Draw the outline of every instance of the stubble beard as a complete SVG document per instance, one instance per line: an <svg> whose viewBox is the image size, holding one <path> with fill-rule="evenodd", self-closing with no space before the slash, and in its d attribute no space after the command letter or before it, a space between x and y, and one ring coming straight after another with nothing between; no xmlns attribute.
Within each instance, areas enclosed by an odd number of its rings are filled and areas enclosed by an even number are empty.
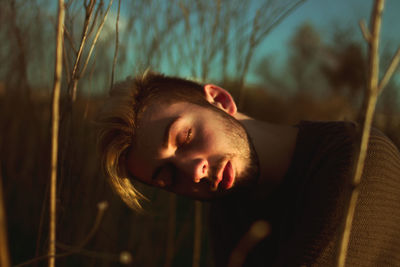
<svg viewBox="0 0 400 267"><path fill-rule="evenodd" d="M236 174L234 185L230 191L237 191L255 186L260 176L260 170L258 157L252 140L245 128L240 121L223 111L213 106L212 106L224 127L224 134L226 137L226 141L234 148L234 152L223 155L211 169L211 175L215 178L217 171L224 167L223 165L226 161L226 159L231 159L236 157L238 161L244 162L245 168L240 173Z"/></svg>

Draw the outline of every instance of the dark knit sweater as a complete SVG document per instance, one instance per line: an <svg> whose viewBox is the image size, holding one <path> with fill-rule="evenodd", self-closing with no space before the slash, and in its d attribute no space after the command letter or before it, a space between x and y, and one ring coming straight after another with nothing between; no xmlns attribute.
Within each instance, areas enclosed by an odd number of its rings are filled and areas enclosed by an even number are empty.
<svg viewBox="0 0 400 267"><path fill-rule="evenodd" d="M336 254L345 208L348 202L349 187L356 150L356 127L354 123L338 122L303 122L298 125L299 131L295 150L292 161L284 180L272 194L265 195L261 186L253 191L216 202L212 204L210 218L216 262L216 266L226 266L232 250L254 221L261 219L269 222L271 226L271 234L251 251L246 260L246 266L335 266ZM351 233L346 266L400 266L400 153L390 140L377 130L372 130L368 151L360 187L360 193L356 208Z"/></svg>

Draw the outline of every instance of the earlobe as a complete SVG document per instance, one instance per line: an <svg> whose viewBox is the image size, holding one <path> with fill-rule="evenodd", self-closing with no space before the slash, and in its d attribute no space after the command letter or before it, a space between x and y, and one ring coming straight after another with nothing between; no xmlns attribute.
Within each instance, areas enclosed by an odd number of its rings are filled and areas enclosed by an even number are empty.
<svg viewBox="0 0 400 267"><path fill-rule="evenodd" d="M237 107L235 102L230 94L224 89L215 85L211 84L206 84L204 87L204 91L206 98L207 101L212 104L223 110L229 114L232 115L236 114L237 110Z"/></svg>

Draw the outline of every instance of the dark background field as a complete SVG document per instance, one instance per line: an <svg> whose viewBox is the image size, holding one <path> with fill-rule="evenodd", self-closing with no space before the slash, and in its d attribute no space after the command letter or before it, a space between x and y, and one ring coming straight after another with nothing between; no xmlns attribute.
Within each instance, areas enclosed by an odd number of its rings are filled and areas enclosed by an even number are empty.
<svg viewBox="0 0 400 267"><path fill-rule="evenodd" d="M264 38L270 33L256 32L261 43L251 43L254 18L259 15L260 29L275 28L273 17L277 18L290 7L289 2L274 0L261 16L253 8L238 1L170 1L169 6L160 1L122 1L119 34L118 54L115 69L115 81L140 72L149 67L157 71L214 82L228 89L237 101L242 90L243 111L256 118L273 122L294 124L302 120L358 120L366 79L366 47L359 35L358 26L337 22L328 29L322 29L310 22L298 25L289 40L284 60L262 52ZM88 234L94 225L99 201L108 201L108 207L98 229L85 247L70 256L57 259L57 266L120 266L118 259L121 252L128 251L132 256L132 266L192 266L195 210L193 201L151 189L141 184L137 185L151 201L145 204L146 214L137 214L127 208L111 190L100 170L96 148L95 117L105 98L110 86L115 47L115 29L118 1L114 3L86 71L78 78L77 97L73 103L70 99L71 72L81 38L85 12L82 1L67 1L66 27L64 65L61 105L61 117L57 209L57 232L58 252L63 253L68 246L76 247ZM0 161L0 167L7 222L8 245L13 265L47 254L50 144L51 93L54 59L56 5L51 1L32 0L28 1L5 0L0 3ZM398 70L380 98L373 125L383 131L400 147L400 76ZM213 266L207 235L207 202L203 206L201 252L200 266ZM96 1L94 11L100 10L84 51L86 57L100 20L105 14L108 1ZM382 40L381 65L385 69L396 46L395 39ZM245 19L234 11L247 9Z"/></svg>

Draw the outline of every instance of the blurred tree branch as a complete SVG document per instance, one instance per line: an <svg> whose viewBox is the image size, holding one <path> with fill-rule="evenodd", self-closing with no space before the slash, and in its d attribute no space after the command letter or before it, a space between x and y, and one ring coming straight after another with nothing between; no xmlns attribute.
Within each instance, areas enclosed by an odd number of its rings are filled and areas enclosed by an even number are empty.
<svg viewBox="0 0 400 267"><path fill-rule="evenodd" d="M303 3L307 0L299 0L295 1L287 6L280 6L277 8L272 5L277 5L277 1L269 0L264 4L262 8L257 11L255 15L253 20L253 24L251 34L249 40L248 49L243 62L243 67L240 74L239 83L239 89L238 106L239 110L242 110L244 105L244 82L248 72L249 66L253 56L254 51L259 44L270 32L273 29L280 23L290 14ZM268 10L272 10L272 16L261 16L261 14L265 14Z"/></svg>
<svg viewBox="0 0 400 267"><path fill-rule="evenodd" d="M89 22L93 12L96 0L90 0L89 4L84 3L85 7L85 20L80 45L71 76L71 83L68 87L71 94L72 103L76 100L76 96L77 86L79 79L83 76L93 51L101 32L105 22L111 6L114 0L110 0L105 13L98 27L94 38L89 49L88 54L85 59L81 70L78 73L78 68L79 68L83 50L89 33L91 33L91 30L89 30ZM92 26L93 28L97 20L92 20ZM102 1L97 8L99 10L102 6ZM95 18L97 18L98 11L96 12Z"/></svg>
<svg viewBox="0 0 400 267"><path fill-rule="evenodd" d="M76 84L74 81L78 80L77 79L77 72L79 64L80 64L81 58L83 51L88 35L89 24L93 11L96 0L90 0L89 5L84 2L85 12L85 18L79 48L78 50L74 49L76 52L76 56L75 63L72 70L71 79L74 82L74 85L71 93L72 95L72 99L74 100L76 92ZM73 41L70 37L68 40L71 40L72 48L74 48ZM94 20L92 24L96 24ZM66 35L69 36L69 34Z"/></svg>

